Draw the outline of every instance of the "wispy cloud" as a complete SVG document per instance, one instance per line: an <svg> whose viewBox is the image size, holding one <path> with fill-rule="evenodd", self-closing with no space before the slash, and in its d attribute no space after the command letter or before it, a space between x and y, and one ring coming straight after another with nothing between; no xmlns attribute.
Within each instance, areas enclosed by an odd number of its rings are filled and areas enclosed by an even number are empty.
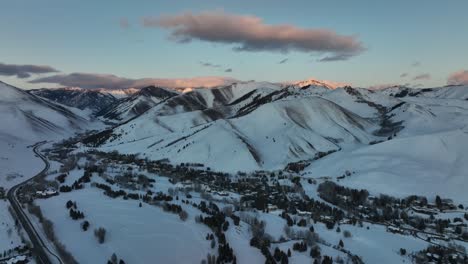
<svg viewBox="0 0 468 264"><path fill-rule="evenodd" d="M399 76L402 78L408 77L410 75L407 73L403 73Z"/></svg>
<svg viewBox="0 0 468 264"><path fill-rule="evenodd" d="M204 87L209 88L229 84L237 80L228 77L214 76L187 78L149 78L135 79L120 77L114 75L108 74L80 73L72 73L70 74L63 74L50 76L31 80L30 83L51 83L69 87L78 87L91 89L100 88L118 89L135 88L140 88L152 85L170 88Z"/></svg>
<svg viewBox="0 0 468 264"><path fill-rule="evenodd" d="M32 74L36 74L51 73L57 72L59 71L49 66L43 65L26 65L8 64L0 63L0 75L7 76L15 76L19 78L27 78L31 76Z"/></svg>
<svg viewBox="0 0 468 264"><path fill-rule="evenodd" d="M222 71L227 72L231 72L233 71L232 68L226 68L223 65L211 63L209 62L205 62L201 61L199 62L203 67L207 67L214 68L222 70L222 69L220 68L225 68L224 70Z"/></svg>
<svg viewBox="0 0 468 264"><path fill-rule="evenodd" d="M447 80L447 83L450 85L468 85L468 70L462 70L455 72L450 75Z"/></svg>
<svg viewBox="0 0 468 264"><path fill-rule="evenodd" d="M421 62L420 61L416 61L411 64L412 67L416 67L421 66Z"/></svg>
<svg viewBox="0 0 468 264"><path fill-rule="evenodd" d="M318 61L323 62L327 62L340 61L347 60L353 56L354 56L354 54L344 53L340 53L338 54L328 55L318 60Z"/></svg>
<svg viewBox="0 0 468 264"><path fill-rule="evenodd" d="M211 11L197 14L187 13L176 15L168 15L156 18L152 17L146 17L142 18L142 23L144 27L159 27L167 29L171 31L171 35L170 39L180 43L187 43L193 40L200 40L215 43L233 44L236 51L267 51L287 53L291 51L328 53L324 61L349 59L351 57L359 54L365 50L363 45L356 36L341 35L331 30L325 29L320 29L300 28L293 25L281 24L283 25L271 25L265 24L261 18L249 15L238 15L226 13L222 11Z"/></svg>
<svg viewBox="0 0 468 264"><path fill-rule="evenodd" d="M209 62L204 62L200 61L199 63L201 63L199 64L205 67L219 68L222 66L218 64L214 64Z"/></svg>
<svg viewBox="0 0 468 264"><path fill-rule="evenodd" d="M425 74L421 74L414 77L413 80L427 80L431 79L431 75L427 73L423 73Z"/></svg>
<svg viewBox="0 0 468 264"><path fill-rule="evenodd" d="M278 62L278 64L284 64L285 63L290 59L286 58Z"/></svg>

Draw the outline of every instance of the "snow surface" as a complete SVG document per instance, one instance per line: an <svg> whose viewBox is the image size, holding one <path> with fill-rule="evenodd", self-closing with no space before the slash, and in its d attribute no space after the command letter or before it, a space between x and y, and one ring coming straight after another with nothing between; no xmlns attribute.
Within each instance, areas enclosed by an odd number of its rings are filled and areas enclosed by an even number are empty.
<svg viewBox="0 0 468 264"><path fill-rule="evenodd" d="M70 193L63 193L58 196L43 200L37 200L47 218L53 219L56 233L60 241L66 244L68 249L75 257L79 263L105 263L114 252L128 263L150 263L156 261L163 263L199 263L211 250L209 241L205 240L206 234L212 232L207 226L195 223L194 218L195 213L190 205L185 208L189 214L189 219L185 222L179 219L178 215L165 212L160 208L145 204L141 209L138 205L139 201L118 199L113 199L103 195L101 190L92 187ZM90 229L86 232L82 231L79 221L75 221L70 218L64 203L69 200L76 201L79 210L83 211L90 224ZM93 229L103 226L107 230L105 244L99 244L93 234Z"/></svg>
<svg viewBox="0 0 468 264"><path fill-rule="evenodd" d="M17 246L22 245L20 237L15 226L15 222L10 213L8 209L9 203L0 199L0 252L3 254L4 251L15 248Z"/></svg>
<svg viewBox="0 0 468 264"><path fill-rule="evenodd" d="M44 164L40 158L36 157L31 148L29 148L25 142L13 140L5 140L0 137L0 169L2 173L0 180L0 185L7 189L37 174L44 166Z"/></svg>

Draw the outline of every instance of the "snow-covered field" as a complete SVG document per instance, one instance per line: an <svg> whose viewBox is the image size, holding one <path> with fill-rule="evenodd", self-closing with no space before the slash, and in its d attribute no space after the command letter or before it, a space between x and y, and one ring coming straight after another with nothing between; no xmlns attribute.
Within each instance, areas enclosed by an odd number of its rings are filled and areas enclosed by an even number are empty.
<svg viewBox="0 0 468 264"><path fill-rule="evenodd" d="M209 228L201 224L196 224L194 220L194 212L188 206L189 219L185 222L179 219L178 215L165 212L160 208L144 204L140 209L138 201L118 199L113 199L103 195L101 190L88 188L87 189L43 200L37 201L46 216L54 222L55 230L59 240L67 245L67 249L73 254L79 263L101 263L106 262L114 252L127 263L148 263L156 261L162 263L199 263L211 251L209 241L205 241L206 234L210 232ZM83 211L86 218L90 223L89 231L84 232L80 226L81 221L75 221L71 219L65 206L68 200L76 201L79 210ZM93 229L103 227L107 230L105 244L99 244L93 233Z"/></svg>
<svg viewBox="0 0 468 264"><path fill-rule="evenodd" d="M3 200L0 200L0 255L7 250L13 249L17 246L22 245L21 239L15 226L15 222L8 209L9 203Z"/></svg>
<svg viewBox="0 0 468 264"><path fill-rule="evenodd" d="M0 169L1 173L0 178L0 187L9 188L35 175L43 168L44 164L40 158L36 157L31 148L28 148L28 144L20 141L0 141Z"/></svg>

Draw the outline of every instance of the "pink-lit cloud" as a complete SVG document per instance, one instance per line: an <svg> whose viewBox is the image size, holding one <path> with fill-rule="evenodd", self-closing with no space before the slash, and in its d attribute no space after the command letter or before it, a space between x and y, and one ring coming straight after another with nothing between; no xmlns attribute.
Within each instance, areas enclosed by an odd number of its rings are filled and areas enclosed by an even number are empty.
<svg viewBox="0 0 468 264"><path fill-rule="evenodd" d="M448 77L447 82L450 85L468 85L468 70L461 70L452 74Z"/></svg>
<svg viewBox="0 0 468 264"><path fill-rule="evenodd" d="M32 80L30 83L51 83L69 87L77 87L90 89L101 88L115 89L140 88L152 85L170 88L189 88L204 87L209 88L229 84L234 82L237 80L227 77L215 76L186 78L149 78L135 79L120 77L114 75L108 74L80 73L72 73L70 74L62 74L45 77Z"/></svg>
<svg viewBox="0 0 468 264"><path fill-rule="evenodd" d="M146 17L142 18L142 23L144 27L159 27L167 29L171 31L170 39L180 43L187 43L193 40L199 40L217 43L231 44L235 45L234 50L239 51L266 51L281 52L285 53L290 51L311 52L317 52L327 54L323 61L344 60L359 54L365 50L363 45L356 36L341 35L331 30L323 29L300 28L293 25L284 24L280 25L269 25L264 23L261 18L249 15L238 15L226 13L222 11L211 11L197 14L187 13L176 15L168 15L157 18L151 17Z"/></svg>

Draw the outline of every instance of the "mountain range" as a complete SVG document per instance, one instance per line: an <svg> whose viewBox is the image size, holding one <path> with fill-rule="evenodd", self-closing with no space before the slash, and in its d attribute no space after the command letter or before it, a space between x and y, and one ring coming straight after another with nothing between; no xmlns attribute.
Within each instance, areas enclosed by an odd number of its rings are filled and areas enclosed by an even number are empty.
<svg viewBox="0 0 468 264"><path fill-rule="evenodd" d="M2 119L12 125L2 127L0 132L3 138L44 139L100 127L100 131L90 135L81 143L81 147L135 154L154 160L168 159L172 163L201 163L213 170L235 173L245 171L293 169L306 177L327 177L350 171L356 172L345 184L352 186L365 186L371 190L382 191L398 195L416 192L426 195L441 187L458 199L466 199L462 193L468 188L465 173L468 169L463 160L468 160L468 86L459 86L419 89L397 87L375 90L346 86L337 88L318 82L307 81L289 85L264 82L241 82L210 89L197 89L187 92L152 86L131 91L118 98L105 90L68 89L45 89L26 91L2 83L0 95Z"/></svg>

